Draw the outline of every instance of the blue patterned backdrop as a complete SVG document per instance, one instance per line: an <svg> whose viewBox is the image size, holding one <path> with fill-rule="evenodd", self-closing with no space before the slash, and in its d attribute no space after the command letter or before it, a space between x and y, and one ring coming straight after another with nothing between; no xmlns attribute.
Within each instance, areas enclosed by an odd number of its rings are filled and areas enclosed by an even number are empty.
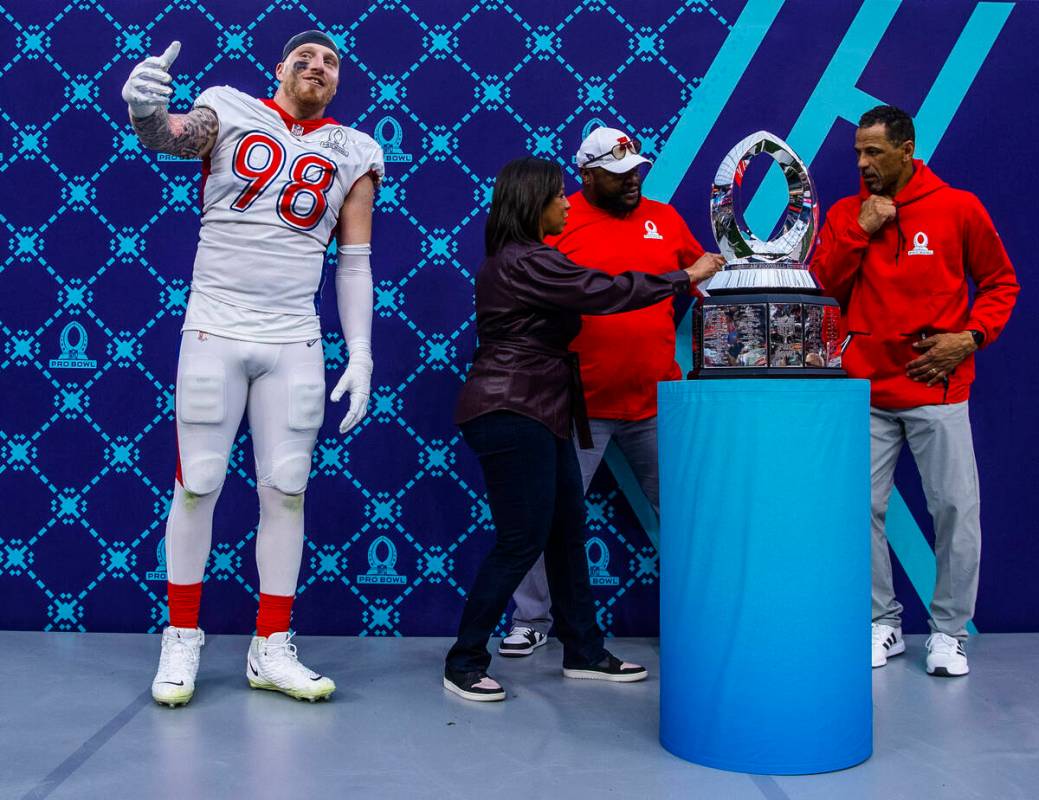
<svg viewBox="0 0 1039 800"><path fill-rule="evenodd" d="M0 270L0 628L157 631L166 619L162 536L175 465L173 390L177 346L198 227L199 165L145 152L132 133L118 92L133 64L179 38L185 45L175 71L173 111L185 111L203 87L226 83L261 97L274 93L273 68L288 35L315 26L331 32L347 53L331 114L385 142L388 173L377 202L373 264L376 288L374 392L369 417L345 438L335 431L343 409L330 408L316 451L307 504L307 541L294 624L302 631L370 635L453 633L466 587L493 536L478 469L451 423L451 409L473 348L472 285L493 176L504 161L526 152L560 161L576 189L570 155L593 119L639 135L655 163L646 193L675 204L703 243L711 243L705 201L715 166L733 142L762 127L784 136L811 165L824 205L857 189L850 120L878 101L900 104L917 115L921 151L943 178L977 192L988 206L1020 271L1024 293L1003 341L980 358L973 412L983 482L985 547L978 625L982 630L1039 630L1039 609L1032 588L1039 565L1033 396L1037 388L1028 346L1037 334L1030 282L1031 193L1012 189L1039 164L1034 152L1036 53L1028 31L1039 30L1039 6L1011 3L783 2L779 0L465 0L171 2L2 0L0 7L0 230L6 245ZM596 590L602 624L610 634L655 634L658 568L643 527L653 523L613 452L587 497L592 559L604 570ZM250 445L243 429L217 511L201 621L210 632L251 630L257 589L253 552L257 515ZM890 528L909 628L920 630L928 587L930 525L911 463L901 464ZM774 178L766 175L749 212L752 225L767 229L783 206ZM345 362L331 296L322 303L329 380L334 382ZM678 356L687 362L687 322L682 322Z"/></svg>

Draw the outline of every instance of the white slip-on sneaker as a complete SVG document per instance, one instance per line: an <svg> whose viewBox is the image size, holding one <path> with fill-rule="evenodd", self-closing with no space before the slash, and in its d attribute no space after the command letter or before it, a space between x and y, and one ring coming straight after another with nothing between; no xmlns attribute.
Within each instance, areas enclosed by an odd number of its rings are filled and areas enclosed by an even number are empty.
<svg viewBox="0 0 1039 800"><path fill-rule="evenodd" d="M904 653L905 649L905 644L902 637L901 627L895 627L882 623L872 623L872 667L876 668L885 666L888 658Z"/></svg>
<svg viewBox="0 0 1039 800"><path fill-rule="evenodd" d="M332 680L309 669L299 661L296 646L290 642L293 634L287 632L277 632L268 637L253 636L247 658L246 675L252 688L281 692L294 698L311 702L329 697L335 690L336 686Z"/></svg>
<svg viewBox="0 0 1039 800"><path fill-rule="evenodd" d="M513 626L509 633L502 641L498 650L499 654L506 657L519 657L531 655L536 649L547 643L547 636L531 628L524 626Z"/></svg>
<svg viewBox="0 0 1039 800"><path fill-rule="evenodd" d="M200 651L204 643L204 632L200 629L179 628L170 626L163 631L159 666L151 687L153 699L158 703L174 707L188 703L193 695L200 658Z"/></svg>
<svg viewBox="0 0 1039 800"><path fill-rule="evenodd" d="M926 659L926 670L928 674L941 677L954 677L969 674L969 669L962 641L942 633L933 633L928 638L926 644L928 652Z"/></svg>

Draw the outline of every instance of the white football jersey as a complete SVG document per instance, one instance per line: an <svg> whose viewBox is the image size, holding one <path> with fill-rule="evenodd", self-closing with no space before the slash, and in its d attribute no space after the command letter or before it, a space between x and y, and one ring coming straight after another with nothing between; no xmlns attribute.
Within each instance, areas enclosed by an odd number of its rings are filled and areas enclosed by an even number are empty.
<svg viewBox="0 0 1039 800"><path fill-rule="evenodd" d="M271 314L315 316L327 245L332 239L344 200L357 179L371 172L379 180L384 172L382 149L371 137L329 119L298 122L264 102L226 86L209 88L200 94L193 105L211 108L219 118L219 131L211 154L204 164L202 227L192 277L192 290L229 305Z"/></svg>

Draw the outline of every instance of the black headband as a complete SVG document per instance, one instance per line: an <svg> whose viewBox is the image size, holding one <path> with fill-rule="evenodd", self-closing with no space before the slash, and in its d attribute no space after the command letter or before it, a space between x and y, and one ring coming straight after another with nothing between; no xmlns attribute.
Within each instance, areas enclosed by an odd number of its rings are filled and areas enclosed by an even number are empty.
<svg viewBox="0 0 1039 800"><path fill-rule="evenodd" d="M293 50L305 44L316 44L329 48L339 56L339 49L337 44L328 35L316 30L308 30L294 36L287 41L283 49L282 60L284 61Z"/></svg>

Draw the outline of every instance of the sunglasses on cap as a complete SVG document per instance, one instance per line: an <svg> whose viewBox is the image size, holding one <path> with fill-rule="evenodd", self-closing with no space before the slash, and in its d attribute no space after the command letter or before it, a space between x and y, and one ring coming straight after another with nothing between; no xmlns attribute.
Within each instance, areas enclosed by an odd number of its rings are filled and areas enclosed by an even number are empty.
<svg viewBox="0 0 1039 800"><path fill-rule="evenodd" d="M585 162L583 166L587 166L595 162L612 155L614 160L622 160L625 156L626 151L630 151L633 154L640 154L642 145L641 140L635 139L630 139L622 143L617 144L605 153L594 157Z"/></svg>

